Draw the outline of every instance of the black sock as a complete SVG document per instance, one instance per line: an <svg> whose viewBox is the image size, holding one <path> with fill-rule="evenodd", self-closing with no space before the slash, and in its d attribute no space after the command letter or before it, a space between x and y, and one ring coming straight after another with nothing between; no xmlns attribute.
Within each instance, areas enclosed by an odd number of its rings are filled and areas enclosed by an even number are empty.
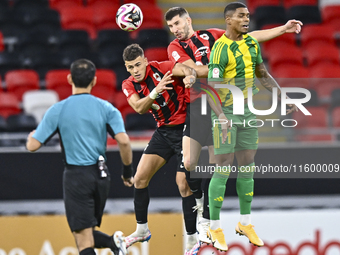
<svg viewBox="0 0 340 255"><path fill-rule="evenodd" d="M203 184L204 196L203 214L203 218L208 219L210 219L209 208L209 195L208 193L210 181L212 179L208 178L206 179L205 179Z"/></svg>
<svg viewBox="0 0 340 255"><path fill-rule="evenodd" d="M135 189L134 192L134 202L135 212L137 223L142 224L147 223L147 219L149 200L150 200L149 196L148 187L141 189Z"/></svg>
<svg viewBox="0 0 340 255"><path fill-rule="evenodd" d="M195 212L193 208L196 204L196 202L194 196L195 195L191 195L187 197L182 197L182 209L183 209L185 225L188 236L189 235L196 233L196 221L197 213L196 209Z"/></svg>
<svg viewBox="0 0 340 255"><path fill-rule="evenodd" d="M108 235L104 233L99 231L93 230L93 234L94 240L95 248L109 248L112 250L114 250L116 247L115 243L114 245L113 237Z"/></svg>
<svg viewBox="0 0 340 255"><path fill-rule="evenodd" d="M202 180L201 178L192 178L190 177L190 173L189 171L185 171L186 177L187 182L193 194L196 199L202 198L202 194L203 195L201 186Z"/></svg>
<svg viewBox="0 0 340 255"><path fill-rule="evenodd" d="M81 251L80 252L79 254L82 255L96 255L96 254L93 248L87 248Z"/></svg>

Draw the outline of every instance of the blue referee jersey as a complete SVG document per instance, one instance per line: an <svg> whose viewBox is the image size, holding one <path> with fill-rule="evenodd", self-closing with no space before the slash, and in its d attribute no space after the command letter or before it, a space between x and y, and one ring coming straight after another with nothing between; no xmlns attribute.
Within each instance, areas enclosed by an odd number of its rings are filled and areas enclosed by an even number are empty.
<svg viewBox="0 0 340 255"><path fill-rule="evenodd" d="M113 138L114 135L125 131L123 120L120 112L108 102L86 93L87 94L75 94L49 108L40 124L39 124L33 137L43 144L47 142L54 134L58 132L61 140L66 164L73 165L83 166L96 164L98 159L99 155L105 155L108 131Z"/></svg>

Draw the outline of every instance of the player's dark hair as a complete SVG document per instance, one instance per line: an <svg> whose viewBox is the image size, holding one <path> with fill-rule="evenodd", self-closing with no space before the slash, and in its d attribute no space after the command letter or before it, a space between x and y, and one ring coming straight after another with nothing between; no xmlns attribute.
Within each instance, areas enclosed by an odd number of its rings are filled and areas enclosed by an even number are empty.
<svg viewBox="0 0 340 255"><path fill-rule="evenodd" d="M232 2L228 4L227 5L224 10L224 18L226 18L226 16L232 16L234 12L235 12L237 8L247 8L247 7L244 3L238 2Z"/></svg>
<svg viewBox="0 0 340 255"><path fill-rule="evenodd" d="M166 21L169 21L176 16L179 15L179 17L181 17L186 14L188 15L188 14L187 10L181 7L173 7L171 8L166 12L164 16Z"/></svg>
<svg viewBox="0 0 340 255"><path fill-rule="evenodd" d="M123 60L126 61L132 61L139 57L139 56L142 57L144 56L144 52L142 48L138 45L140 44L131 44L124 49L123 54Z"/></svg>
<svg viewBox="0 0 340 255"><path fill-rule="evenodd" d="M87 88L94 78L96 70L95 66L90 60L84 59L80 59L73 62L70 69L72 80L76 88Z"/></svg>

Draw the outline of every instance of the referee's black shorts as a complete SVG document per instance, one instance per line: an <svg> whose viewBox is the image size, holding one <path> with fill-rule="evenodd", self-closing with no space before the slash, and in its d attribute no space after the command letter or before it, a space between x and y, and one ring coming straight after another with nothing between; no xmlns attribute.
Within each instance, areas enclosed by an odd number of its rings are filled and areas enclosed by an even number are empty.
<svg viewBox="0 0 340 255"><path fill-rule="evenodd" d="M156 129L150 141L144 151L144 154L154 154L158 155L163 158L168 162L170 158L175 154L177 158L177 171L184 172L185 170L183 163L182 146L182 141L184 124L173 126L172 127L166 126L162 126Z"/></svg>
<svg viewBox="0 0 340 255"><path fill-rule="evenodd" d="M73 166L67 165L63 175L63 192L67 221L72 232L96 226L100 226L105 204L108 196L110 184L110 176L107 170L108 177L101 179L99 170L97 165L83 166Z"/></svg>
<svg viewBox="0 0 340 255"><path fill-rule="evenodd" d="M187 136L196 141L203 147L213 145L212 125L211 116L211 109L208 103L207 106L207 114L202 116L201 111L201 98L197 98L193 103L187 104L187 113L185 123L185 128L183 136Z"/></svg>

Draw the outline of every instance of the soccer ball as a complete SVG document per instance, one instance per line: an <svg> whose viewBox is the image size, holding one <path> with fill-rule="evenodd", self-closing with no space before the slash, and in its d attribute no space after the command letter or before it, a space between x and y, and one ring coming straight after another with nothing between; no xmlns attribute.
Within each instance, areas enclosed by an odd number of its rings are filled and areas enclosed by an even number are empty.
<svg viewBox="0 0 340 255"><path fill-rule="evenodd" d="M121 29L125 31L131 32L137 29L141 26L143 19L143 15L141 9L135 4L129 3L121 6L118 10L116 16L116 22Z"/></svg>

